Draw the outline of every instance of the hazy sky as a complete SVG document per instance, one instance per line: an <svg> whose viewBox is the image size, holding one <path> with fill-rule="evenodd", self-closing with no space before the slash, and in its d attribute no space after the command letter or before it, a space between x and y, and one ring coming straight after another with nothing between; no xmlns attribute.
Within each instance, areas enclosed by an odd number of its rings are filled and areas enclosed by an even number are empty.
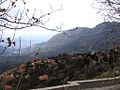
<svg viewBox="0 0 120 90"><path fill-rule="evenodd" d="M38 10L42 10L43 12L43 13L48 11L49 13L50 9L50 5L52 6L53 10L56 10L60 8L62 3L63 10L58 12L56 12L52 15L51 16L51 20L49 24L53 26L55 25L59 25L58 26L63 22L63 29L67 29L79 26L80 27L93 27L97 24L103 21L100 15L96 14L97 13L95 9L90 6L93 4L94 0L29 0L28 4L28 6L29 4L31 9L36 7Z"/></svg>
<svg viewBox="0 0 120 90"><path fill-rule="evenodd" d="M91 7L91 6L94 0L27 0L27 9L28 7L31 11L35 9L36 7L36 12L38 11L37 15L40 15L40 11L42 11L43 14L51 11L51 7L52 5L52 9L55 10L60 9L62 5L63 10L62 11L58 11L50 15L50 21L45 25L49 28L56 28L57 25L59 27L63 22L63 26L62 28L63 30L67 30L71 29L75 27L87 27L91 28L96 26L98 24L104 21L103 20L101 16L101 15L96 14L97 12L98 11ZM49 38L56 34L56 32L50 31L48 31L44 29L36 27L31 27L33 28L27 28L23 30L17 31L16 36L16 37L20 37L18 36L22 35L22 37L28 39L32 39L34 40L35 38L39 40L41 42L48 39ZM14 32L9 31L11 32L8 33L7 31L7 34L8 36Z"/></svg>

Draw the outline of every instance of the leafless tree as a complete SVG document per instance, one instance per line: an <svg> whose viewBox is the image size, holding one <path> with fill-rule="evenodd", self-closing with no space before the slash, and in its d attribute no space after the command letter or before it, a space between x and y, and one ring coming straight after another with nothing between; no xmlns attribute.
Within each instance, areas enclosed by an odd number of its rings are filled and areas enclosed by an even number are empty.
<svg viewBox="0 0 120 90"><path fill-rule="evenodd" d="M94 4L95 8L96 8L100 11L97 12L102 13L103 17L104 17L105 21L120 21L120 0L95 0Z"/></svg>
<svg viewBox="0 0 120 90"><path fill-rule="evenodd" d="M120 20L120 0L95 0L93 7L94 5L94 9L95 7L98 11L98 13L102 13L102 15L105 21L109 22L113 22L115 23L110 23L115 25L110 25L110 29L107 33L106 35L110 43L113 47L111 48L115 49L117 54L120 55L120 54L117 49L111 38L110 33L114 33L113 32L120 29L120 24L116 23L117 22L119 22ZM114 54L112 54L113 58L113 65L115 65L114 61L115 59ZM108 62L109 72L108 74L110 74L110 70L111 70L109 63ZM119 48L119 45L118 46Z"/></svg>
<svg viewBox="0 0 120 90"><path fill-rule="evenodd" d="M38 15L36 17L36 10L33 11L35 12L31 15L30 16L30 11L27 7L26 9L26 2L23 0L3 0L5 1L1 1L0 4L0 26L5 28L12 29L22 29L28 27L34 26L38 26L42 28L44 28L48 30L53 30L53 31L55 30L56 32L56 29L50 29L46 27L44 27L44 25L46 21L42 20L43 19L48 16L55 12L55 11L52 10L49 12L48 13L39 15L39 18ZM18 6L18 2L19 3L22 2L22 6ZM58 10L60 10L59 8Z"/></svg>
<svg viewBox="0 0 120 90"><path fill-rule="evenodd" d="M40 13L40 15L36 15L37 12L35 8L32 12L29 8L27 8L26 4L28 3L24 0L0 0L0 32L4 33L2 32L6 29L11 29L16 31L17 30L23 29L29 27L35 26L46 29L48 30L61 32L61 27L59 28L52 29L48 27L45 26L45 24L49 21L50 17L51 14L57 11L61 11L62 9L62 7L59 8L61 9L53 10L51 6L50 7L51 9L52 10L46 13ZM13 35L13 39L12 39L8 37L6 42L4 42L6 41L2 39L2 33L1 35L0 42L1 42L7 43L7 47L4 48L4 50L0 51L0 55L9 47L12 45L15 45L15 42L13 41L14 37Z"/></svg>

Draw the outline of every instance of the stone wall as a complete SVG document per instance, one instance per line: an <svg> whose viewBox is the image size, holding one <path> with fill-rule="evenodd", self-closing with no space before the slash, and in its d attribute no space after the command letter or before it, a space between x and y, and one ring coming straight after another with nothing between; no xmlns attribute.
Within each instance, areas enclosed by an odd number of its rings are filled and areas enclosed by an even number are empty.
<svg viewBox="0 0 120 90"><path fill-rule="evenodd" d="M113 78L108 78L100 79L90 80L76 81L72 81L67 83L69 84L55 86L51 87L42 88L36 89L30 89L33 90L78 90L90 88L94 88L106 86L115 85L120 84L120 77L115 77Z"/></svg>

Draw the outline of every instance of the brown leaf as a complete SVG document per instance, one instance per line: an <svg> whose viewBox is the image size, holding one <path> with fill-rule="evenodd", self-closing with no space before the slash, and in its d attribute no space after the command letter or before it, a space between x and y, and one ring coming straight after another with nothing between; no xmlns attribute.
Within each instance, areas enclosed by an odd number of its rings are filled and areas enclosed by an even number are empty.
<svg viewBox="0 0 120 90"><path fill-rule="evenodd" d="M15 3L16 2L12 2L11 6L12 4L12 7Z"/></svg>
<svg viewBox="0 0 120 90"><path fill-rule="evenodd" d="M5 12L7 10L5 9L0 9L0 12Z"/></svg>
<svg viewBox="0 0 120 90"><path fill-rule="evenodd" d="M12 46L11 45L11 40L8 36L7 40L8 42L8 47Z"/></svg>
<svg viewBox="0 0 120 90"><path fill-rule="evenodd" d="M8 42L8 47L12 46L11 45L11 42Z"/></svg>
<svg viewBox="0 0 120 90"><path fill-rule="evenodd" d="M38 56L39 54L39 52L36 52L35 56Z"/></svg>
<svg viewBox="0 0 120 90"><path fill-rule="evenodd" d="M35 23L38 23L39 21L40 20L36 19Z"/></svg>
<svg viewBox="0 0 120 90"><path fill-rule="evenodd" d="M15 40L13 43L14 47L16 44Z"/></svg>

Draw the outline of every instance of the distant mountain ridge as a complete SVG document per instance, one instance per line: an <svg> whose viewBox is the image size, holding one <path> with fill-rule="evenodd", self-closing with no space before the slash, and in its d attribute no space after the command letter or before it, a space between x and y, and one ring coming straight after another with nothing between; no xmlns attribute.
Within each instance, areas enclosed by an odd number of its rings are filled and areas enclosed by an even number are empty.
<svg viewBox="0 0 120 90"><path fill-rule="evenodd" d="M26 54L30 54L38 51L41 47L42 46L46 43L44 42L40 43L33 44L33 45L26 48L23 48L21 51L21 52L23 55Z"/></svg>
<svg viewBox="0 0 120 90"><path fill-rule="evenodd" d="M71 30L65 31L67 34L71 36L71 38L69 38L66 34L62 33L60 33L54 36L50 39L41 47L40 52L40 57L53 56L55 56L59 54L66 53L72 53L70 52L77 53L88 53L92 51L107 51L109 47L110 48L114 46L112 45L117 46L119 44L120 38L120 23L116 22L104 22L100 24L93 28L81 27L79 27L75 30Z"/></svg>
<svg viewBox="0 0 120 90"><path fill-rule="evenodd" d="M1 44L0 46L0 56L9 56L13 50L11 48L7 48L7 50L5 46L4 48Z"/></svg>

